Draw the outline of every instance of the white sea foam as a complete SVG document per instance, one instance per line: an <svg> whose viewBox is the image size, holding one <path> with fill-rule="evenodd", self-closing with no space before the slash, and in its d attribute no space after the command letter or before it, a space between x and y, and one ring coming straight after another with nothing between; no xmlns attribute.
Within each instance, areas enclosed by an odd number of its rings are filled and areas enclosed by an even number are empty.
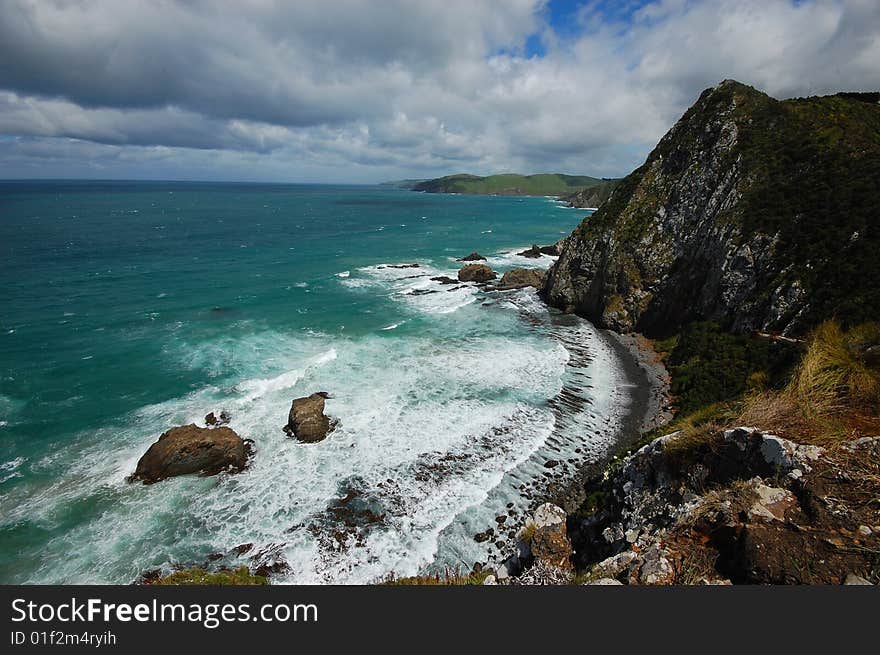
<svg viewBox="0 0 880 655"><path fill-rule="evenodd" d="M548 401L559 393L570 365L570 352L544 332L524 330L521 314L545 322L550 314L528 291L498 297L485 308L475 302L485 296L474 286L443 285L429 278L455 272L420 261L420 268L369 267L355 271L339 284L363 283L371 292L386 294L419 317L424 329L346 339L318 333L234 332L248 336L222 337L206 343L174 342L163 353L172 363L210 372L205 386L185 396L141 408L121 420L61 444L36 465L48 482L26 494L14 488L0 498L0 526L24 520L51 527L57 525L64 505L98 506L101 510L46 545L39 568L18 582L130 582L146 568L203 561L206 553L225 552L239 543L255 543L255 550L276 545L292 569L285 582L369 583L392 573L411 575L434 563L469 564L486 554L471 536L502 510L522 476L541 476L540 460L557 425ZM208 410L230 412L232 429L255 442L256 455L250 468L237 475L174 478L149 487L125 483L147 447L170 426L202 421ZM326 413L340 420L339 427L319 444L301 444L281 432L292 398L319 390L330 392ZM598 345L589 372L595 381L591 409L604 418L613 410L605 399L619 382L603 375L601 368L615 369ZM568 438L579 443L592 439L593 424L585 422ZM358 502L370 507L373 514L357 513ZM588 325L580 340L595 338ZM455 321L443 317L443 312L458 311ZM338 513L355 512L348 523Z"/></svg>
<svg viewBox="0 0 880 655"><path fill-rule="evenodd" d="M21 465L27 461L27 459L23 457L18 457L0 465L0 484L10 479L17 477L21 477L21 473L17 470Z"/></svg>
<svg viewBox="0 0 880 655"><path fill-rule="evenodd" d="M558 258L542 254L539 258L529 258L516 254L528 249L531 246L524 246L524 247L502 252L488 256L486 263L491 267L500 269L515 268L531 268L548 269Z"/></svg>
<svg viewBox="0 0 880 655"><path fill-rule="evenodd" d="M340 278L348 278L350 275L350 271L345 271L336 273L336 276Z"/></svg>

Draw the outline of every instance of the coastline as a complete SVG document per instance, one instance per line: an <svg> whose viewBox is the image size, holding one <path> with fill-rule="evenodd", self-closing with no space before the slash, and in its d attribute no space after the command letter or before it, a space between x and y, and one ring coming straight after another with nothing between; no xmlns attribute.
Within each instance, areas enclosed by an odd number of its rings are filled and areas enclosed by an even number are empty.
<svg viewBox="0 0 880 655"><path fill-rule="evenodd" d="M670 376L658 353L654 350L650 341L642 335L637 333L622 334L609 330L600 330L618 355L627 377L634 386L626 429L630 432L645 433L668 423L672 417L669 400Z"/></svg>
<svg viewBox="0 0 880 655"><path fill-rule="evenodd" d="M646 433L669 422L672 417L669 401L669 374L649 340L639 334L621 334L597 328L597 332L616 356L628 391L627 404L622 413L621 424L611 445L602 456L581 466L565 484L549 487L543 500L558 505L568 513L573 513L580 507L586 498L585 484L600 474L613 459L620 456L641 440Z"/></svg>

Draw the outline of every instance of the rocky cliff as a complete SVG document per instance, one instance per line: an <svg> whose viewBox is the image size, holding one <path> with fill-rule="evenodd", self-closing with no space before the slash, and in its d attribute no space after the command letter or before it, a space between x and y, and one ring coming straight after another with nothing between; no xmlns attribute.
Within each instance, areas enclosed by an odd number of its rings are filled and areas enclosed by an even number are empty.
<svg viewBox="0 0 880 655"><path fill-rule="evenodd" d="M877 456L880 452L880 438L870 437L840 442L830 449L795 442L748 427L734 427L697 444L688 443L688 436L678 432L657 438L624 460L591 490L600 507L591 512L587 507L569 519L569 532L577 552L576 567L587 572L581 579L643 584L876 584L880 578L875 558L880 540L880 526L876 525L878 512L859 499L877 491Z"/></svg>
<svg viewBox="0 0 880 655"><path fill-rule="evenodd" d="M542 291L549 304L583 315L604 328L658 335L667 334L694 320L712 320L738 333L759 329L797 334L832 315L849 322L877 319L880 302L880 168L880 108L873 94L852 94L781 101L729 79L705 92L658 144L643 165L621 181L608 201L571 234Z"/></svg>

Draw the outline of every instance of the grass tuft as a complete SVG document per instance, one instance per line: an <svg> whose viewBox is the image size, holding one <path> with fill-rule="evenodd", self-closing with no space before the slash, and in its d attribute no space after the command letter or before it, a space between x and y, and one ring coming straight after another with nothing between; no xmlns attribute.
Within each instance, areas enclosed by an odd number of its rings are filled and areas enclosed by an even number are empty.
<svg viewBox="0 0 880 655"><path fill-rule="evenodd" d="M880 429L880 368L874 354L880 345L880 323L866 323L845 332L835 321L822 323L811 335L807 348L788 385L782 391L756 393L748 397L738 422L822 445L832 445L837 442L875 433Z"/></svg>
<svg viewBox="0 0 880 655"><path fill-rule="evenodd" d="M381 582L382 585L391 586L475 586L482 585L485 580L492 572L488 570L473 572L467 575L462 575L458 572L447 569L443 574L425 575L417 576L397 577L392 574Z"/></svg>

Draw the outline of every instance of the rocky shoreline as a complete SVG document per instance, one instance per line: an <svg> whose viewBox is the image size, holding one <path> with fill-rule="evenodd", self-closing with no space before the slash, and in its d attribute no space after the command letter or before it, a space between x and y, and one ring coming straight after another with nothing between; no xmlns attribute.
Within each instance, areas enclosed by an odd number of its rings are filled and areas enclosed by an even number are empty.
<svg viewBox="0 0 880 655"><path fill-rule="evenodd" d="M553 507L564 516L566 511L572 512L584 501L584 483L603 469L615 455L638 441L644 431L666 420L668 379L665 368L646 340L601 330L600 335L619 363L627 392L627 403L613 447L602 457L590 462L562 480L547 481L544 492L535 496L536 502L551 501L538 507ZM212 413L205 417L205 429L194 425L168 430L172 434L181 434L180 443L172 442L164 435L150 450L152 472L146 476L140 463L138 472L130 479L154 482L170 476L185 474L213 475L221 471L233 473L243 470L248 463L240 457L216 457L217 461L189 461L185 468L176 463L195 446L202 455L225 445L224 439L247 447L247 460L255 455L252 442L242 439L225 425L231 418L224 412L219 419ZM483 262L485 258L475 252L461 258L462 266L456 280L449 278L449 284L472 282L489 292L542 286L546 273L539 269L510 269L500 277ZM284 432L304 443L320 441L336 427L336 420L323 415L324 401L329 395L324 392L317 392L309 396L293 400ZM238 546L227 553L212 554L206 562L192 570L228 572L241 560ZM272 560L270 567L265 564L266 557L254 558L256 574L265 577L286 569L283 562ZM519 254L535 258L558 253L562 242L548 246L534 246ZM517 552L513 555L518 559L524 554L523 546L515 539L508 542ZM144 583L164 580L157 570L144 577ZM533 519L527 519L519 531L532 528ZM184 568L171 572L180 579L188 569ZM189 443L188 436L196 437L201 444ZM512 569L522 573L523 565ZM161 457L155 452L162 446ZM474 567L492 566L486 563Z"/></svg>
<svg viewBox="0 0 880 655"><path fill-rule="evenodd" d="M610 464L623 456L649 432L672 420L668 372L650 341L638 334L619 334L609 330L600 330L599 334L615 354L628 390L627 404L612 447L601 457L582 466L563 484L550 485L545 503L538 506L533 515L525 520L508 552L508 557L499 564L489 563L475 566L475 571L489 572L483 584L545 585L571 584L576 553L569 535L570 529L568 517L577 513L587 500L587 491L592 481L600 477ZM540 545L536 545L535 535L542 535ZM560 524L567 526L562 535L558 528Z"/></svg>

